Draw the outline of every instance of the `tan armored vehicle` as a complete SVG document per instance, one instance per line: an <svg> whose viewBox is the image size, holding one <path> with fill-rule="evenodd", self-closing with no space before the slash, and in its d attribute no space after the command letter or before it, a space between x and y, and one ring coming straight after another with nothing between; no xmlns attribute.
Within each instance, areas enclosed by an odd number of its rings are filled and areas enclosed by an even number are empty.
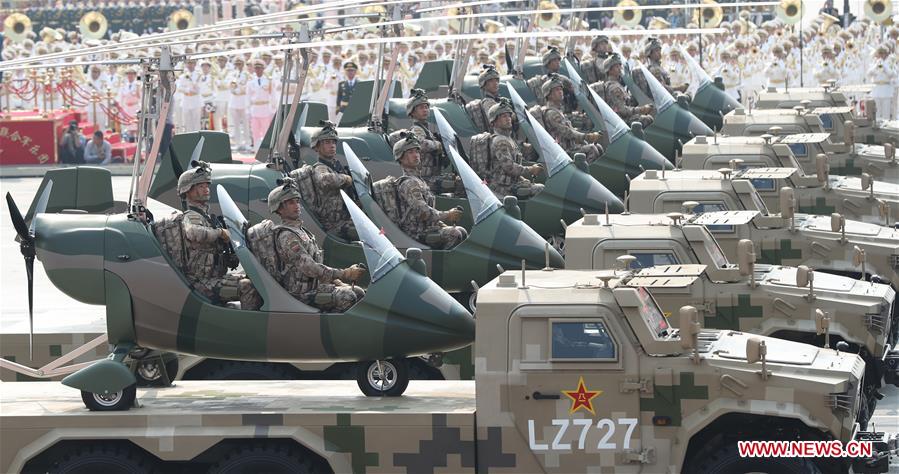
<svg viewBox="0 0 899 474"><path fill-rule="evenodd" d="M752 241L762 242L761 254L765 256L764 244L771 239L761 237L762 230L737 240L737 222L748 228L753 217L758 217L756 211L732 211L688 216L679 213L610 215L607 222L603 216L590 215L569 226L566 232L566 269L603 268L626 264L629 270L620 272L623 284L645 286L669 315L685 304L694 305L703 316L705 327L738 330L820 345L824 338L815 328L815 310L821 308L831 317L831 337L848 342L852 351L862 354L867 363L866 392L872 411L883 376L889 384L899 384L899 352L895 351L899 315L894 314L895 292L890 286L817 271L812 274L808 267L792 267L759 263ZM716 229L719 235L732 237L725 247L720 246L709 229ZM791 243L803 239L786 234L787 249L792 250Z"/></svg>
<svg viewBox="0 0 899 474"><path fill-rule="evenodd" d="M853 153L835 151L832 149L845 147L828 145L828 133L806 133L787 135L780 135L781 130L777 125L768 129L771 133L758 136L717 136L711 137L699 136L686 143L683 148L682 167L688 169L715 169L729 166L730 159L742 159L742 166L751 167L800 167L805 175L815 175L818 171L818 157L824 155L830 176L861 176L864 172L876 180L892 183L899 183L899 162L896 161L895 150L891 145L880 147L880 155L860 155ZM872 146L858 145L872 148Z"/></svg>
<svg viewBox="0 0 899 474"><path fill-rule="evenodd" d="M850 120L856 127L859 140L864 143L883 144L890 142L895 145L899 144L899 121L877 121L875 104L873 100L864 100L864 116L856 115L846 94L864 95L870 92L874 86L868 85L862 85L840 86L829 85L820 87L808 88L770 89L760 92L755 105L761 109L792 109L797 106L801 106L807 109L813 108L817 110L831 108L845 110L832 117L842 123Z"/></svg>
<svg viewBox="0 0 899 474"><path fill-rule="evenodd" d="M839 213L847 218L868 223L891 226L899 220L899 184L875 181L869 178L831 177L826 174L811 176L803 175L798 168L751 168L739 169L740 163L734 160L730 168L715 170L677 170L665 172L649 170L632 180L630 186L630 203L632 212L656 213L679 210L683 201L716 202L718 206L706 205L699 211L748 209L781 213L781 202L793 206L794 212L822 215ZM736 206L741 194L751 199L761 199L753 207ZM782 192L790 193L784 199ZM791 191L781 191L788 187Z"/></svg>
<svg viewBox="0 0 899 474"><path fill-rule="evenodd" d="M61 470L76 465L94 473L109 465L168 470L228 472L587 472L598 470L621 472L794 472L799 471L846 472L852 463L885 472L896 435L858 431L865 363L856 354L740 332L702 329L696 308L684 307L677 312L684 331L674 330L648 290L623 283L615 271L548 271L506 272L479 290L477 311L476 382L412 382L406 397L395 399L364 398L350 383L328 385L302 381L235 384L222 382L183 382L171 389L151 389L140 397L142 409L110 414L88 412L56 383L12 384L0 392L0 472ZM871 438L878 452L861 458L741 458L736 451L739 440L819 440L844 442Z"/></svg>

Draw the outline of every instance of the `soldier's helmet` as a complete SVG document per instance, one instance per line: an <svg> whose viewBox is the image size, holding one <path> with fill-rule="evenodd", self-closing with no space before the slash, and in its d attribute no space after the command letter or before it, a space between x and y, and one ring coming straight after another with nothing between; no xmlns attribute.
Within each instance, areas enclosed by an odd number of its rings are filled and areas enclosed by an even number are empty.
<svg viewBox="0 0 899 474"><path fill-rule="evenodd" d="M592 41L591 42L591 50L596 50L600 44L605 43L609 43L609 39L608 36L604 35L599 35L595 37L594 37Z"/></svg>
<svg viewBox="0 0 899 474"><path fill-rule="evenodd" d="M323 127L311 136L311 147L315 148L320 141L329 139L338 140L339 136L335 124L329 121L323 120L319 122Z"/></svg>
<svg viewBox="0 0 899 474"><path fill-rule="evenodd" d="M277 181L281 185L276 187L268 194L268 206L270 213L276 213L282 203L292 199L299 199L301 196L299 192L297 182L292 178L282 178Z"/></svg>
<svg viewBox="0 0 899 474"><path fill-rule="evenodd" d="M542 63L544 67L548 67L548 66L553 60L557 59L561 60L562 56L558 48L553 46L549 46L547 50L542 57Z"/></svg>
<svg viewBox="0 0 899 474"><path fill-rule="evenodd" d="M604 60L602 67L604 73L608 74L609 71L613 66L622 64L621 57L617 54L612 54Z"/></svg>
<svg viewBox="0 0 899 474"><path fill-rule="evenodd" d="M183 172L179 177L177 185L177 191L180 196L184 196L194 185L202 183L211 183L211 170L207 162L201 161L195 161L191 163L195 168Z"/></svg>
<svg viewBox="0 0 899 474"><path fill-rule="evenodd" d="M554 74L550 74L548 78L542 86L541 90L544 98L548 96L554 88L559 87L564 87L564 84L558 75Z"/></svg>
<svg viewBox="0 0 899 474"><path fill-rule="evenodd" d="M500 75L493 65L484 65L482 70L478 77L478 83L480 88L484 88L486 84L489 80L495 79L499 79Z"/></svg>
<svg viewBox="0 0 899 474"><path fill-rule="evenodd" d="M661 42L657 39L652 37L647 40L647 42L644 48L644 56L648 58L652 52L652 51L657 50L661 50L662 46Z"/></svg>
<svg viewBox="0 0 899 474"><path fill-rule="evenodd" d="M507 98L501 97L499 101L495 104L490 107L488 111L488 119L491 124L499 117L503 114L508 113L514 115L514 110L511 101Z"/></svg>
<svg viewBox="0 0 899 474"><path fill-rule="evenodd" d="M421 144L415 135L409 132L400 132L399 137L401 138L393 145L393 154L396 161L400 160L405 152L412 149L421 149Z"/></svg>
<svg viewBox="0 0 899 474"><path fill-rule="evenodd" d="M421 104L425 104L429 103L428 99L424 90L420 89L412 89L410 92L410 98L406 105L406 111L407 115L411 116L413 111L417 106Z"/></svg>

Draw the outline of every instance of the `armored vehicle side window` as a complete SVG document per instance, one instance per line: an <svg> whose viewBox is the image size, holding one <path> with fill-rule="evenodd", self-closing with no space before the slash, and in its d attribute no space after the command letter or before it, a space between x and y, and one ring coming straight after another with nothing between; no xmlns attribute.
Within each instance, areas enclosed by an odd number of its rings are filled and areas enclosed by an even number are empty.
<svg viewBox="0 0 899 474"><path fill-rule="evenodd" d="M721 249L716 240L711 234L708 229L703 229L703 244L711 257L713 262L717 268L724 268L729 264L728 259Z"/></svg>
<svg viewBox="0 0 899 474"><path fill-rule="evenodd" d="M762 191L767 192L776 190L776 183L775 179L771 178L754 178L750 180L753 185L758 191Z"/></svg>
<svg viewBox="0 0 899 474"><path fill-rule="evenodd" d="M766 215L768 214L768 210L763 200L758 192L756 190L750 194L755 207L755 210L759 211L761 214Z"/></svg>
<svg viewBox="0 0 899 474"><path fill-rule="evenodd" d="M666 338L670 329L667 319L664 315L652 296L644 287L638 287L637 292L640 302L639 311L641 316L655 336L659 338Z"/></svg>
<svg viewBox="0 0 899 474"><path fill-rule="evenodd" d="M607 329L605 323L600 320L583 321L579 320L551 320L551 356L553 360L617 360L617 345Z"/></svg>
<svg viewBox="0 0 899 474"><path fill-rule="evenodd" d="M822 123L824 130L829 131L833 130L833 116L830 114L820 114L819 117Z"/></svg>
<svg viewBox="0 0 899 474"><path fill-rule="evenodd" d="M669 251L641 250L639 251L628 251L627 253L637 258L636 262L634 264L635 268L643 268L661 265L678 265L680 263L674 253Z"/></svg>
<svg viewBox="0 0 899 474"><path fill-rule="evenodd" d="M798 157L802 157L807 156L808 152L808 148L806 143L790 143L788 145L793 154Z"/></svg>
<svg viewBox="0 0 899 474"><path fill-rule="evenodd" d="M703 202L694 208L694 214L700 214L708 212L728 211L727 207L724 202ZM718 233L731 233L735 231L734 226L728 225L705 225L710 231Z"/></svg>

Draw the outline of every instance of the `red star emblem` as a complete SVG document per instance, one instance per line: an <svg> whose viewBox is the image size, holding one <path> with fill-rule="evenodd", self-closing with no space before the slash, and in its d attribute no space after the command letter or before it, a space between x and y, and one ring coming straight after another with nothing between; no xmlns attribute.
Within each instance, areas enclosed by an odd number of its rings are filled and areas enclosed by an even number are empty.
<svg viewBox="0 0 899 474"><path fill-rule="evenodd" d="M579 379L578 386L575 391L563 391L561 392L572 400L572 405L568 413L571 414L582 408L583 408L595 416L595 412L592 405L592 399L604 392L600 390L594 391L590 391L586 388L582 375Z"/></svg>

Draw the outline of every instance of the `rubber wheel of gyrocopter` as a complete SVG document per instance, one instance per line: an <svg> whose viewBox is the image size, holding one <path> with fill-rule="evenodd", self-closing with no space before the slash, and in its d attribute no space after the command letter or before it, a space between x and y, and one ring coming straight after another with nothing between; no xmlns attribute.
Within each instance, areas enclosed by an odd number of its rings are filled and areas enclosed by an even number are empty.
<svg viewBox="0 0 899 474"><path fill-rule="evenodd" d="M757 473L784 473L809 474L821 474L821 471L814 462L806 458L796 458L778 457L766 458L740 457L738 453L737 442L735 441L714 449L703 450L694 457L689 472L709 474Z"/></svg>
<svg viewBox="0 0 899 474"><path fill-rule="evenodd" d="M48 472L55 474L72 474L117 473L142 474L154 471L154 461L137 449L125 449L121 447L105 445L101 443L82 447L67 453L53 463Z"/></svg>
<svg viewBox="0 0 899 474"><path fill-rule="evenodd" d="M164 363L165 373L168 377L168 383L166 383L166 378L161 369L160 358L156 357L144 361L140 361L135 374L137 381L137 385L143 387L150 387L169 386L177 375L179 368L179 359L176 357Z"/></svg>
<svg viewBox="0 0 899 474"><path fill-rule="evenodd" d="M408 386L409 378L409 372L407 362L403 359L380 360L380 371L377 361L360 362L357 367L357 383L360 389L366 396L373 397L387 396L393 397L402 395Z"/></svg>
<svg viewBox="0 0 899 474"><path fill-rule="evenodd" d="M92 411L124 411L130 409L134 402L136 397L136 383L119 391L108 394L101 394L84 391L81 392L83 402L88 409Z"/></svg>
<svg viewBox="0 0 899 474"><path fill-rule="evenodd" d="M293 447L281 444L252 443L231 451L222 459L211 466L207 472L211 474L224 474L289 473L318 474L328 471L319 463L305 455L300 450Z"/></svg>

